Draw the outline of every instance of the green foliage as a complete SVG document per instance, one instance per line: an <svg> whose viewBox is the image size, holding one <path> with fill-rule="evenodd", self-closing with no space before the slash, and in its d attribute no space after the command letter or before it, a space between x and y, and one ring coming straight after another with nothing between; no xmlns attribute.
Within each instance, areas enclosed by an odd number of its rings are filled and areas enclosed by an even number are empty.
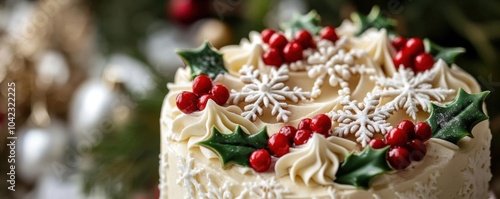
<svg viewBox="0 0 500 199"><path fill-rule="evenodd" d="M362 152L357 155L353 153L347 156L345 160L337 171L335 183L346 184L367 189L369 188L369 184L371 180L379 175L387 172L392 171L388 164L386 160L386 154L390 147L386 147L382 149L374 149L370 147L366 147Z"/></svg>
<svg viewBox="0 0 500 199"><path fill-rule="evenodd" d="M268 136L266 126L259 132L255 134L250 135L244 132L240 126L235 129L233 133L229 134L223 134L214 126L212 130L212 135L208 140L204 141L198 143L199 145L204 146L213 150L220 157L223 167L225 167L230 163L235 163L242 166L249 166L249 157L253 151L267 147L267 143L269 138Z"/></svg>
<svg viewBox="0 0 500 199"><path fill-rule="evenodd" d="M352 17L351 17L354 22L358 24L360 28L359 29L356 35L360 35L370 28L382 29L386 29L389 33L394 33L396 23L393 19L384 17L381 13L379 7L374 7L368 15L364 15L357 13L353 13Z"/></svg>
<svg viewBox="0 0 500 199"><path fill-rule="evenodd" d="M465 53L465 49L460 47L448 48L443 47L436 44L426 38L424 41L425 51L432 55L436 61L440 59L444 60L446 63L451 64L455 62L455 58L459 55Z"/></svg>
<svg viewBox="0 0 500 199"><path fill-rule="evenodd" d="M186 63L190 67L191 71L191 79L193 79L197 76L203 74L209 76L212 80L216 78L218 74L222 74L228 72L224 65L224 61L221 53L214 49L211 44L206 40L201 46L196 49L190 50L181 50L176 52Z"/></svg>
<svg viewBox="0 0 500 199"><path fill-rule="evenodd" d="M432 128L433 137L445 140L454 144L457 144L459 140L466 136L473 137L471 133L473 127L481 121L488 119L488 116L484 113L482 108L485 97L489 94L489 90L478 94L469 94L462 89L460 89L456 98L451 102L443 107L433 104L430 116L426 121Z"/></svg>
<svg viewBox="0 0 500 199"><path fill-rule="evenodd" d="M303 15L296 15L292 21L290 22L281 24L281 28L286 32L290 32L292 36L296 34L294 33L300 30L305 29L314 35L318 35L322 27L318 24L320 24L320 17L317 13L317 12L313 10L308 13L309 14Z"/></svg>

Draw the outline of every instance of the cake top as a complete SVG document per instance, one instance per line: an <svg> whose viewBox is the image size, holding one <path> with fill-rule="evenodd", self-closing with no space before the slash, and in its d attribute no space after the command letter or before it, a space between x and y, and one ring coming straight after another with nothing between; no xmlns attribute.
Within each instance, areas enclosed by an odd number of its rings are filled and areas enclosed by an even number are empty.
<svg viewBox="0 0 500 199"><path fill-rule="evenodd" d="M168 85L170 92L165 107L169 118L168 125L172 133L167 136L171 141L187 143L187 149L198 148L206 158L219 158L223 168L250 167L256 172L274 173L278 177L289 175L292 180L300 180L307 186L342 184L368 188L372 179L384 173L405 169L413 162L420 161L426 155L426 142L433 140L459 151L459 141L466 136L472 137L472 128L479 122L488 119L481 106L488 92L482 92L474 79L453 63L456 56L463 52L463 48L443 48L426 39L397 36L393 33L394 21L383 18L376 8L369 16L355 15L353 22L345 21L340 27L320 26L319 16L314 12L298 17L282 26L282 30L267 29L260 32L251 32L248 39L243 39L239 45L226 46L217 51L207 41L197 49L177 51L188 67L179 69L174 83Z"/></svg>

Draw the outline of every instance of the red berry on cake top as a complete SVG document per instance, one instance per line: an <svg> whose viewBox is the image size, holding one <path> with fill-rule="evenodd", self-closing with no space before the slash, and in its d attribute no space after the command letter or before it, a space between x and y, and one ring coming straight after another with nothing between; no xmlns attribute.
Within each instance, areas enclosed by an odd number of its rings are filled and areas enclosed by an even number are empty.
<svg viewBox="0 0 500 199"><path fill-rule="evenodd" d="M298 129L296 133L294 139L294 144L297 145L301 145L306 143L310 138L312 134L313 133L309 130L305 129Z"/></svg>
<svg viewBox="0 0 500 199"><path fill-rule="evenodd" d="M209 100L213 100L215 103L216 99L213 95L209 94L206 94L202 96L198 99L198 106L199 110L204 110Z"/></svg>
<svg viewBox="0 0 500 199"><path fill-rule="evenodd" d="M259 172L263 172L268 170L271 164L271 157L268 151L264 149L260 149L253 152L252 153L249 158L250 165L255 171Z"/></svg>
<svg viewBox="0 0 500 199"><path fill-rule="evenodd" d="M395 38L394 38L392 42L393 47L397 50L399 51L400 50L404 47L407 41L408 40L404 37L400 36Z"/></svg>
<svg viewBox="0 0 500 199"><path fill-rule="evenodd" d="M296 33L295 37L295 41L299 43L304 49L310 48L314 46L314 40L311 34L306 30L300 30Z"/></svg>
<svg viewBox="0 0 500 199"><path fill-rule="evenodd" d="M293 140L297 130L295 127L289 125L281 127L278 133L281 134L285 135L292 144L293 142Z"/></svg>
<svg viewBox="0 0 500 199"><path fill-rule="evenodd" d="M297 128L300 129L307 130L311 130L311 126L310 128L312 120L313 119L307 118L303 119L299 122L299 123Z"/></svg>
<svg viewBox="0 0 500 199"><path fill-rule="evenodd" d="M334 27L330 26L325 26L320 32L320 37L324 39L328 40L334 43L339 39Z"/></svg>
<svg viewBox="0 0 500 199"><path fill-rule="evenodd" d="M266 29L261 32L262 41L265 43L269 43L269 41L271 37L276 31L272 29Z"/></svg>
<svg viewBox="0 0 500 199"><path fill-rule="evenodd" d="M415 125L415 138L420 140L422 141L426 141L430 139L432 135L432 131L430 126L425 122L420 122Z"/></svg>
<svg viewBox="0 0 500 199"><path fill-rule="evenodd" d="M302 59L303 57L303 49L301 45L297 42L289 42L283 49L283 54L286 62L294 62Z"/></svg>
<svg viewBox="0 0 500 199"><path fill-rule="evenodd" d="M409 141L406 147L410 153L410 159L414 161L419 161L423 159L427 152L427 148L423 141L416 139Z"/></svg>
<svg viewBox="0 0 500 199"><path fill-rule="evenodd" d="M184 91L176 97L176 104L177 106L183 113L188 114L192 113L198 110L198 96L192 92Z"/></svg>
<svg viewBox="0 0 500 199"><path fill-rule="evenodd" d="M323 114L318 114L320 115L315 116L311 121L310 127L312 131L317 132L321 134L328 134L329 130L330 131L332 124L331 120L327 115Z"/></svg>
<svg viewBox="0 0 500 199"><path fill-rule="evenodd" d="M213 86L210 92L215 98L217 100L215 100L218 105L224 105L227 101L228 100L230 95L229 91L225 86L221 84L216 84L218 85Z"/></svg>
<svg viewBox="0 0 500 199"><path fill-rule="evenodd" d="M393 146L405 146L408 141L408 134L403 130L399 128L393 128L387 133L385 137L386 141L387 144Z"/></svg>
<svg viewBox="0 0 500 199"><path fill-rule="evenodd" d="M411 56L415 56L425 51L424 43L423 43L422 39L418 38L410 38L406 43L403 49L405 51Z"/></svg>
<svg viewBox="0 0 500 199"><path fill-rule="evenodd" d="M208 76L204 75L199 75L193 80L192 87L193 93L198 94L196 95L201 96L210 92L210 90L212 87L212 81Z"/></svg>
<svg viewBox="0 0 500 199"><path fill-rule="evenodd" d="M374 138L376 139L372 139L369 143L369 147L370 146L375 149L379 149L383 148L387 146L383 139L379 138Z"/></svg>
<svg viewBox="0 0 500 199"><path fill-rule="evenodd" d="M268 141L268 146L270 150L276 157L280 157L288 153L289 152L290 144L289 140L288 139L284 134L276 133L271 136Z"/></svg>
<svg viewBox="0 0 500 199"><path fill-rule="evenodd" d="M280 67L284 62L283 56L281 51L275 48L272 48L267 51L264 52L262 56L263 62L267 65L273 66Z"/></svg>
<svg viewBox="0 0 500 199"><path fill-rule="evenodd" d="M412 58L406 51L402 50L400 51L398 51L393 58L393 62L396 68L402 67L401 66L401 65L406 68L411 68L413 67L413 63Z"/></svg>
<svg viewBox="0 0 500 199"><path fill-rule="evenodd" d="M410 153L406 148L402 147L395 147L390 149L387 155L387 159L391 166L393 168L397 170L401 170L405 169L409 166L411 162L410 157Z"/></svg>
<svg viewBox="0 0 500 199"><path fill-rule="evenodd" d="M269 45L271 48L275 48L279 50L283 49L288 42L288 41L285 36L279 33L275 33L270 37L269 41Z"/></svg>
<svg viewBox="0 0 500 199"><path fill-rule="evenodd" d="M415 57L414 62L414 67L416 72L422 72L428 70L432 68L434 64L434 60L432 56L428 53L424 53L421 53Z"/></svg>

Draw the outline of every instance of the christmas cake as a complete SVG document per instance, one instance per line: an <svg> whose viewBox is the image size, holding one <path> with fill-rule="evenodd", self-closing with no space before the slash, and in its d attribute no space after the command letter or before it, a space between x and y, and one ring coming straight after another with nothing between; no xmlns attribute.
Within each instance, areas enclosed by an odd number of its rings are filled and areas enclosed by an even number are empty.
<svg viewBox="0 0 500 199"><path fill-rule="evenodd" d="M441 47L424 38L406 38L393 33L394 23L375 10L368 16L357 15L337 28L319 26L319 16L314 12L296 18L279 29L267 29L260 32L250 32L248 39L243 39L240 44L214 49L207 41L197 49L177 51L187 66L178 69L174 82L168 84L169 92L164 101L161 117L160 192L161 198L357 198L487 198L490 174L490 146L491 134L483 103L488 91L482 92L474 78L454 64L454 59L464 49Z"/></svg>

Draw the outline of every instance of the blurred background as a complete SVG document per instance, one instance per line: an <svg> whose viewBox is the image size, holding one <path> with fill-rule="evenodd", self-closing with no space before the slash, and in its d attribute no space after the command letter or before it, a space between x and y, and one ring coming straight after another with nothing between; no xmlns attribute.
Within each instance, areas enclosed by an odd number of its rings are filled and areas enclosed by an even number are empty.
<svg viewBox="0 0 500 199"><path fill-rule="evenodd" d="M394 18L398 23L396 33L408 37L426 37L443 46L463 46L468 51L456 60L457 64L473 75L485 90L492 91L487 100L493 135L492 148L492 171L494 176L490 187L500 197L500 111L498 104L500 97L500 2L496 0L465 0L445 1L423 0L313 0L309 1L295 0L92 0L0 0L0 121L1 132L0 141L0 198L44 199L65 198L125 198L152 199L158 197L159 116L163 98L167 92L166 83L171 81L175 70L184 65L173 50L197 47L206 38L216 47L237 43L252 30L261 30L265 27L278 28L279 22L291 20L294 13L303 14L314 8L322 18L322 24L337 26L353 12L368 14L374 5L379 6L384 16ZM15 155L16 159L15 192L8 190L8 157L10 152L7 128L7 109L8 85L11 81L15 83L16 111L15 119L16 141Z"/></svg>

